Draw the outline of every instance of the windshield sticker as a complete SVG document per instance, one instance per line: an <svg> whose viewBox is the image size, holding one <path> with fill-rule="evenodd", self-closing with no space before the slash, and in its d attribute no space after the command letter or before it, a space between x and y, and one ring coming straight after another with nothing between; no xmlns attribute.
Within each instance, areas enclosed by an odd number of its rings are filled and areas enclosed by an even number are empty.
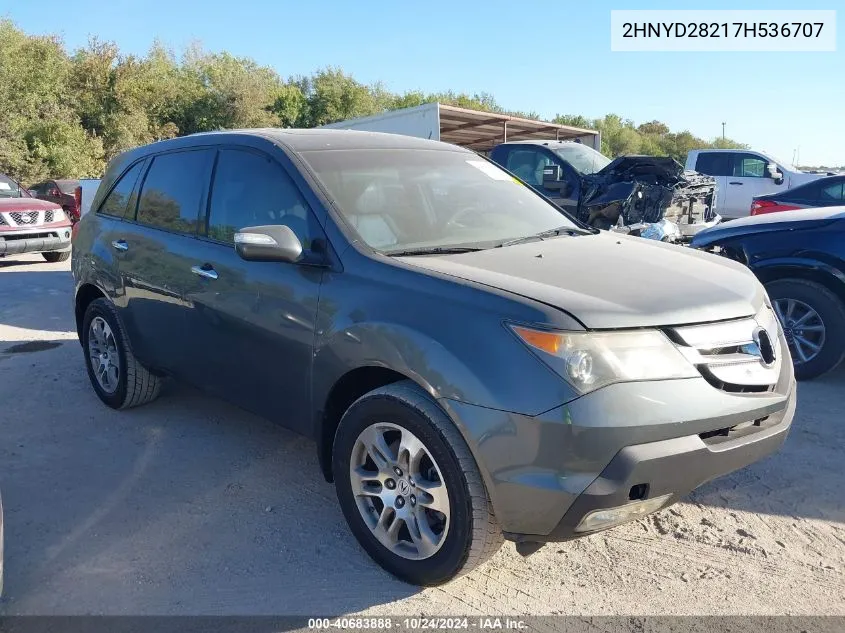
<svg viewBox="0 0 845 633"><path fill-rule="evenodd" d="M510 175L485 161L477 160L467 160L466 162L491 178L495 180L507 181L513 179Z"/></svg>
<svg viewBox="0 0 845 633"><path fill-rule="evenodd" d="M11 186L8 183L0 181L0 190L11 190Z"/></svg>

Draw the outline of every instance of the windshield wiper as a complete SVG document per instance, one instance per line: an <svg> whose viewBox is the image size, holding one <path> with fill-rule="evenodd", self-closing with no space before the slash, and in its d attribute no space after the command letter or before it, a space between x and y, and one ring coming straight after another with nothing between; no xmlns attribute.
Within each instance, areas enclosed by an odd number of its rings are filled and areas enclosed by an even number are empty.
<svg viewBox="0 0 845 633"><path fill-rule="evenodd" d="M420 247L396 251L388 251L383 254L390 256L409 256L443 254L456 254L472 252L476 252L484 249L477 247Z"/></svg>
<svg viewBox="0 0 845 633"><path fill-rule="evenodd" d="M549 237L554 237L562 235L568 235L572 236L581 235L590 235L594 232L576 227L564 226L530 235L517 238L500 243L497 247L503 247L528 242L535 240L541 241Z"/></svg>

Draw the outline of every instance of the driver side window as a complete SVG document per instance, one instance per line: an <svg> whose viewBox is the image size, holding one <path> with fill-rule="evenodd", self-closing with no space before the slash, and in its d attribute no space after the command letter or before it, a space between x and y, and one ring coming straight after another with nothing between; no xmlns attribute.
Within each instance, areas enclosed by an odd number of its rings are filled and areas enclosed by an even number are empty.
<svg viewBox="0 0 845 633"><path fill-rule="evenodd" d="M763 178L767 177L766 169L767 161L760 157L752 154L740 153L736 153L734 159L733 177L748 177Z"/></svg>
<svg viewBox="0 0 845 633"><path fill-rule="evenodd" d="M506 168L525 182L536 187L542 187L543 181L543 171L545 167L554 164L551 158L541 151L529 148L515 148L510 151L506 160Z"/></svg>
<svg viewBox="0 0 845 633"><path fill-rule="evenodd" d="M314 240L323 237L317 220L291 180L281 167L268 157L244 150L224 149L219 152L211 191L207 229L207 237L226 243L233 243L235 233L243 227L266 225L286 225L296 234L306 251L311 249Z"/></svg>

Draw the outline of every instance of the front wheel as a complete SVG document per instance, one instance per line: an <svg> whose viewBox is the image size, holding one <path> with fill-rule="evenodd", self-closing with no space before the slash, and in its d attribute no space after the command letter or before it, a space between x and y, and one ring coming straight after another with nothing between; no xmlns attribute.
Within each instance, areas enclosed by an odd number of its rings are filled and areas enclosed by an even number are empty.
<svg viewBox="0 0 845 633"><path fill-rule="evenodd" d="M370 392L356 401L343 416L334 440L333 467L338 499L351 530L366 552L385 569L402 580L416 585L437 585L465 573L482 564L500 548L503 538L478 467L464 439L437 403L410 381L402 381Z"/></svg>
<svg viewBox="0 0 845 633"><path fill-rule="evenodd" d="M792 356L796 378L800 380L812 379L829 371L839 365L845 355L845 304L827 288L817 283L801 279L782 279L765 285L775 311L780 321Z"/></svg>

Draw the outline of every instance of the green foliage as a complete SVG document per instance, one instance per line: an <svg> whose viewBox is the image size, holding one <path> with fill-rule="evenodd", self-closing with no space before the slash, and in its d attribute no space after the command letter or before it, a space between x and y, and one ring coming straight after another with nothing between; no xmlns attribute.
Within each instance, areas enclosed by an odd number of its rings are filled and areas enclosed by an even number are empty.
<svg viewBox="0 0 845 633"><path fill-rule="evenodd" d="M433 102L539 120L537 112L509 112L488 93L470 94L450 91L431 93L412 91L401 94L392 93L380 83L365 85L335 66L321 69L310 75L284 79L273 69L225 52L211 53L194 44L179 57L158 42L144 56L124 55L114 43L93 38L83 47L69 54L58 36L28 36L10 21L0 20L0 155L0 170L28 184L46 177L80 177L100 175L107 161L126 149L154 141L203 131L256 127L308 127ZM577 127L597 129L602 133L602 150L611 157L626 153L665 154L682 161L690 148L743 146L727 138L708 142L687 132L672 133L666 125L656 120L637 126L631 121L612 113L596 120L577 115L558 115L553 121Z"/></svg>

